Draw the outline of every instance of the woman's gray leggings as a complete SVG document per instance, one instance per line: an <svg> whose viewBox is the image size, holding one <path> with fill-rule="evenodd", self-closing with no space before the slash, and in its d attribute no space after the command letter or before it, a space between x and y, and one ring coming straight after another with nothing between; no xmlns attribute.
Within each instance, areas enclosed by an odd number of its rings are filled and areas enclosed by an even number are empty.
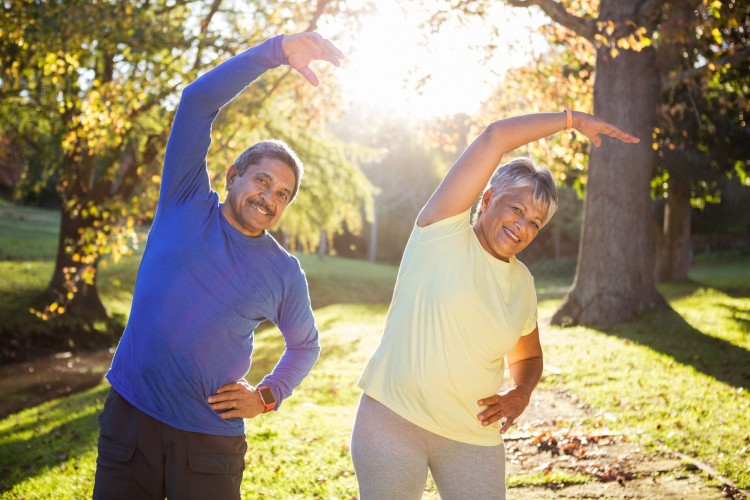
<svg viewBox="0 0 750 500"><path fill-rule="evenodd" d="M424 491L429 470L443 500L458 500L505 499L505 453L503 445L489 447L462 443L439 436L409 422L369 396L362 394L352 436L351 451L353 462L359 485L361 500L403 500L420 499Z"/></svg>

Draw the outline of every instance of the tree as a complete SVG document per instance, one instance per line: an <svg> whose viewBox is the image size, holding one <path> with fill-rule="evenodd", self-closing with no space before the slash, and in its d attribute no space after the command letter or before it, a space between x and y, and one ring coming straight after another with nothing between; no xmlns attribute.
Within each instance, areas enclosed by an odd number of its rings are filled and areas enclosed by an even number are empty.
<svg viewBox="0 0 750 500"><path fill-rule="evenodd" d="M180 2L161 0L149 2L92 2L77 0L58 2L29 2L17 0L2 3L0 22L0 116L3 124L12 124L16 134L2 133L24 152L26 163L20 190L32 190L53 181L62 199L61 229L55 269L48 288L54 301L36 314L43 319L69 310L93 318L107 317L96 287L97 271L103 256L116 260L130 249L136 226L151 220L158 192L161 157L180 89L206 68L278 32L313 29L322 15L349 16L351 12L342 1L290 2L211 0ZM215 145L227 145L235 154L248 137L279 128L273 117L294 115L296 119L287 121L281 139L294 139L303 158L327 141L315 138L316 128L305 126L324 118L334 98L296 84L289 71L280 70L247 92L252 100L241 113L237 102L223 112L237 119L217 122ZM339 184L347 188L347 197L330 197L329 210L315 222L323 227L331 227L333 218L365 203L368 193L354 165L338 154ZM316 178L316 165L308 163L308 178ZM309 105L292 107L294 99Z"/></svg>
<svg viewBox="0 0 750 500"><path fill-rule="evenodd" d="M732 47L702 62L677 67L663 51L672 51L671 40L660 36L660 31L670 19L672 5L685 6L709 26L711 17L708 13L722 2L681 2L602 0L598 3L574 0L564 3L551 0L507 0L507 4L518 7L538 7L558 25L567 30L568 37L586 41L596 52L593 92L595 114L624 128L642 139L639 145L625 145L609 141L590 153L582 235L574 284L552 319L555 324L592 324L622 321L640 312L667 305L656 289L654 274L654 244L651 226L651 208L650 187L656 162L650 139L657 122L657 111L662 92L691 77L708 72L713 68L746 63L748 56L745 26L740 23L729 23L727 29L744 34L744 47ZM463 14L476 13L483 15L489 2L483 1L460 0L449 3ZM734 16L741 17L746 7L728 5Z"/></svg>
<svg viewBox="0 0 750 500"><path fill-rule="evenodd" d="M669 14L662 26L661 37L665 40L660 51L663 68L674 68L662 78L662 95L653 143L657 158L657 180L654 184L656 196L664 200L661 224L657 233L657 279L661 281L685 281L691 260L691 205L698 207L722 201L722 186L733 179L746 178L750 165L747 159L750 152L750 135L745 119L750 93L750 65L741 63L743 58L747 59L748 35L750 28L750 6L741 7L732 3L712 2L699 11L692 11L689 4L676 3L669 6ZM706 71L696 71L702 61L709 61ZM675 79L678 70L683 72L683 79Z"/></svg>
<svg viewBox="0 0 750 500"><path fill-rule="evenodd" d="M432 151L419 137L418 127L399 118L385 116L374 110L365 111L359 109L351 111L335 128L334 132L345 140L364 145L370 150L368 158L362 162L362 171L376 189L369 235L367 239L368 259L395 263L399 262L415 221L420 210L439 183L439 171L444 160L437 157L437 151Z"/></svg>

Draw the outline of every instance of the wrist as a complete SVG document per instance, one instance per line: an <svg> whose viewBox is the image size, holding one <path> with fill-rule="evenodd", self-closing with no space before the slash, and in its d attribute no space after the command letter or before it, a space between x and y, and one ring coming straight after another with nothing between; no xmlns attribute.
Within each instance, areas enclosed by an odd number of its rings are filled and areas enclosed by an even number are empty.
<svg viewBox="0 0 750 500"><path fill-rule="evenodd" d="M569 107L565 107L563 111L565 118L565 123L564 130L569 130L574 127L573 126L573 112Z"/></svg>
<svg viewBox="0 0 750 500"><path fill-rule="evenodd" d="M277 403L272 391L268 386L260 386L256 388L263 408L263 413L267 413L275 408Z"/></svg>

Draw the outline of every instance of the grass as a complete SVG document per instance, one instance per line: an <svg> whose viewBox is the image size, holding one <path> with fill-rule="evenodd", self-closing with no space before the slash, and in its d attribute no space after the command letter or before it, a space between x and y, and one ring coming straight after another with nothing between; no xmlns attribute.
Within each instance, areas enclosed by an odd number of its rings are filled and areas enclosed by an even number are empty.
<svg viewBox="0 0 750 500"><path fill-rule="evenodd" d="M661 288L677 313L651 313L623 324L605 328L541 328L546 362L561 369L561 374L546 373L541 385L569 391L601 412L616 418L607 425L655 447L663 444L709 464L744 489L750 487L750 476L747 467L750 445L750 334L750 256L740 254L728 258L701 258L691 270L691 282ZM357 378L378 341L395 279L395 267L350 260L300 256L310 283L323 350L320 362L281 410L247 422L249 446L242 498L353 498L357 492L348 446L358 398ZM95 466L97 418L108 388L104 384L88 391L39 405L0 420L0 498L90 498ZM0 263L0 313L5 314L5 300L19 300L43 286L51 271L50 256L41 250L43 239L37 242L39 260L25 259ZM126 312L138 257L102 271L110 277L101 286L106 305ZM278 331L268 327L257 332L253 368L247 379L254 382L271 369L283 347ZM551 316L563 293L570 266L565 264L557 277L554 265L543 268L543 277L537 276L541 319ZM510 487L583 481L582 476L549 477L542 474L525 474L508 478ZM424 499L438 498L433 483L429 483ZM0 231L0 249L7 248L6 235Z"/></svg>
<svg viewBox="0 0 750 500"><path fill-rule="evenodd" d="M750 471L747 467L750 447L750 259L742 257L730 262L705 261L698 263L691 271L691 282L663 286L662 290L675 312L653 312L624 324L598 329L579 327L565 329L543 328L542 337L547 361L562 369L561 375L546 375L543 384L548 387L564 387L604 414L617 417L616 426L651 446L658 447L662 444L709 464L744 489L750 486ZM556 299L540 303L540 315L550 317L557 304Z"/></svg>

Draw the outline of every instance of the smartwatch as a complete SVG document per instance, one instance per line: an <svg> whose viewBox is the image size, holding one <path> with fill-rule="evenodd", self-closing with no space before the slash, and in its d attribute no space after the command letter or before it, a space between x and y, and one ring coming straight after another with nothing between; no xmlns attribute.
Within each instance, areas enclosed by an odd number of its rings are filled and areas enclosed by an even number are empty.
<svg viewBox="0 0 750 500"><path fill-rule="evenodd" d="M275 408L276 404L276 400L272 392L268 386L259 386L257 389L264 407L263 413L269 412Z"/></svg>

